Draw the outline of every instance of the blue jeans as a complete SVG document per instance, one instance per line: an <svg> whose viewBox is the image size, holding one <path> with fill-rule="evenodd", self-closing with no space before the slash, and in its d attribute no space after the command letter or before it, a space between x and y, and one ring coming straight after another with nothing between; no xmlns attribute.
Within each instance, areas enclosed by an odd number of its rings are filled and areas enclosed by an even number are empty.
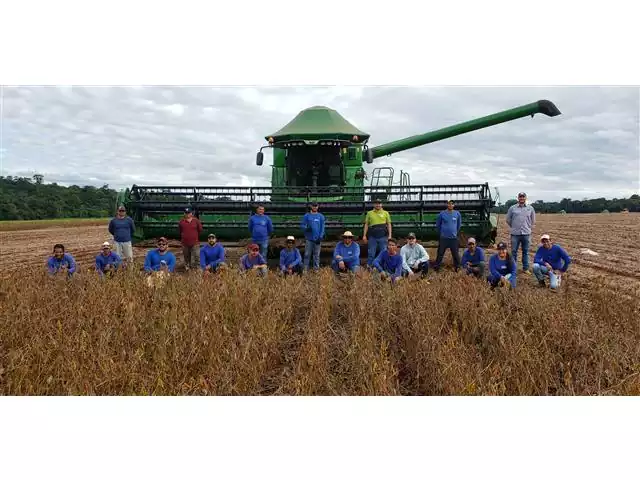
<svg viewBox="0 0 640 480"><path fill-rule="evenodd" d="M379 238L374 238L372 237L368 238L368 252L367 265L372 266L374 261L378 254L379 254L387 249L388 239L387 235Z"/></svg>
<svg viewBox="0 0 640 480"><path fill-rule="evenodd" d="M261 242L253 241L259 246L260 250L260 253L265 260L266 262L267 258L267 254L269 245L269 241L268 239Z"/></svg>
<svg viewBox="0 0 640 480"><path fill-rule="evenodd" d="M555 290L558 286L558 276L551 271L546 266L535 263L533 266L533 272L538 281L544 282L545 276L549 276L550 282L550 288Z"/></svg>
<svg viewBox="0 0 640 480"><path fill-rule="evenodd" d="M314 270L318 270L320 265L321 243L316 244L314 241L306 240L305 246L304 259L304 267L305 271L309 269L311 258L313 254L313 264Z"/></svg>
<svg viewBox="0 0 640 480"><path fill-rule="evenodd" d="M531 235L511 235L512 253L513 260L517 263L518 250L521 245L522 249L522 264L524 270L529 270L529 255L530 241Z"/></svg>

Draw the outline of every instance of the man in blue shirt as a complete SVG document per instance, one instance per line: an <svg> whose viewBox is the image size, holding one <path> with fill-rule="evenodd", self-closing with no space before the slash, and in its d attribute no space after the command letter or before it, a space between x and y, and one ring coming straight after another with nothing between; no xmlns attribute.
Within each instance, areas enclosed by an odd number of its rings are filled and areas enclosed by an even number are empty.
<svg viewBox="0 0 640 480"><path fill-rule="evenodd" d="M450 250L453 258L455 271L457 272L461 263L459 253L459 245L458 237L462 222L461 213L454 209L454 202L451 198L447 203L447 209L440 212L436 220L436 226L439 236L439 242L437 256L434 267L434 270L438 271L442 262L446 249Z"/></svg>
<svg viewBox="0 0 640 480"><path fill-rule="evenodd" d="M53 276L67 276L67 278L71 278L76 273L76 263L73 256L65 252L65 247L61 244L56 244L53 249L53 255L48 260L47 265L49 274Z"/></svg>
<svg viewBox="0 0 640 480"><path fill-rule="evenodd" d="M106 240L102 245L102 252L96 256L95 263L96 270L101 277L107 276L108 277L112 276L118 269L122 261L120 256L114 252L111 251L111 245Z"/></svg>
<svg viewBox="0 0 640 480"><path fill-rule="evenodd" d="M556 292L561 282L561 274L567 271L572 259L565 250L557 244L552 244L549 234L545 234L541 236L541 245L538 249L534 257L533 272L541 287L546 287L545 278L548 276L550 280L550 287L551 291Z"/></svg>
<svg viewBox="0 0 640 480"><path fill-rule="evenodd" d="M248 227L251 234L252 243L257 244L259 247L261 256L266 260L268 251L270 237L273 232L273 226L271 218L267 215L265 215L265 207L261 205L257 207L255 215L251 215L249 219Z"/></svg>
<svg viewBox="0 0 640 480"><path fill-rule="evenodd" d="M302 262L302 258L299 249L295 247L295 238L292 236L288 236L286 242L286 247L281 250L279 266L282 274L285 275L302 274L303 273Z"/></svg>
<svg viewBox="0 0 640 480"><path fill-rule="evenodd" d="M402 280L403 276L403 259L399 252L396 240L392 238L388 240L387 249L382 251L376 258L373 263L373 267L379 272L382 279L396 283Z"/></svg>
<svg viewBox="0 0 640 480"><path fill-rule="evenodd" d="M317 202L311 203L311 211L303 216L301 223L301 228L304 233L306 241L304 259L304 267L305 271L309 269L311 257L313 256L313 264L315 272L319 270L319 262L321 250L321 244L325 234L325 217L318 211L319 207Z"/></svg>
<svg viewBox="0 0 640 480"><path fill-rule="evenodd" d="M469 275L472 275L478 278L484 278L485 268L485 257L484 250L480 247L476 245L476 240L473 238L469 238L467 243L468 247L463 254L461 262L465 273Z"/></svg>
<svg viewBox="0 0 640 480"><path fill-rule="evenodd" d="M337 243L333 253L332 269L337 273L345 273L349 272L356 273L360 270L360 248L359 244L353 241L353 234L349 231L344 231L342 238L343 240Z"/></svg>
<svg viewBox="0 0 640 480"><path fill-rule="evenodd" d="M200 249L200 266L205 275L216 272L220 269L226 268L225 257L225 249L221 244L217 242L217 238L215 234L212 233L208 235L208 243Z"/></svg>
<svg viewBox="0 0 640 480"><path fill-rule="evenodd" d="M129 262L133 262L133 258L132 239L135 232L135 225L133 219L126 215L126 208L122 205L118 207L117 215L109 222L108 230L113 237L116 254L126 261Z"/></svg>
<svg viewBox="0 0 640 480"><path fill-rule="evenodd" d="M510 207L507 212L505 219L506 223L510 227L512 251L511 253L513 260L517 263L518 248L522 245L522 263L524 272L530 275L529 266L529 255L530 241L532 230L535 225L535 211L533 206L526 204L527 195L523 192L518 193L518 203Z"/></svg>
<svg viewBox="0 0 640 480"><path fill-rule="evenodd" d="M174 254L168 250L168 241L165 237L161 237L158 241L158 248L149 251L145 257L144 268L145 272L150 273L162 271L165 272L174 273L176 262L176 258Z"/></svg>

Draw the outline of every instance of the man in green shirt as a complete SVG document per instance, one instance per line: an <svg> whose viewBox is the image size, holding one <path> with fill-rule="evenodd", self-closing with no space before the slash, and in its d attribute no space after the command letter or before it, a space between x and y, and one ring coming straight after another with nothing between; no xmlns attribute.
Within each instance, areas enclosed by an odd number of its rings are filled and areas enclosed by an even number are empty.
<svg viewBox="0 0 640 480"><path fill-rule="evenodd" d="M387 242L392 236L392 227L390 214L382 208L382 204L381 200L377 199L374 204L374 209L368 212L365 218L363 238L364 243L368 245L368 252L367 265L371 268L375 259L380 252L387 250Z"/></svg>

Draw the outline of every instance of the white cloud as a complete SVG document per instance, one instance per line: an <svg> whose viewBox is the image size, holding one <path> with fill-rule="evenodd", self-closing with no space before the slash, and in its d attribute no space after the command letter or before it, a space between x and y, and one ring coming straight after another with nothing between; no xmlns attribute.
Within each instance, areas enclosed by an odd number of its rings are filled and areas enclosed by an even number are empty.
<svg viewBox="0 0 640 480"><path fill-rule="evenodd" d="M558 117L524 118L379 159L370 168L387 165L410 173L412 184L440 184L464 182L486 182L500 189L502 201L525 189L532 199L579 198L597 196L618 197L638 192L640 178L639 89L616 87L516 87L511 88L413 87L260 87L155 87L4 87L3 150L2 175L30 175L43 172L46 180L66 184L104 184L120 189L134 184L215 185L269 185L271 157L267 151L264 166L255 166L255 153L265 142L264 137L285 125L302 109L321 104L335 109L359 128L371 134L371 146L453 124L545 98L553 101L564 114Z"/></svg>

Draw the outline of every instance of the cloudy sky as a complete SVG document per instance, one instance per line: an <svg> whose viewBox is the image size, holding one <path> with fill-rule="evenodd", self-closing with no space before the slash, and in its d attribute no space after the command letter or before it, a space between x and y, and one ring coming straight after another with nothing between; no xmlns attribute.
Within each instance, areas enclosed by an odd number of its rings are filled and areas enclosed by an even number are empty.
<svg viewBox="0 0 640 480"><path fill-rule="evenodd" d="M593 197L620 197L638 193L640 186L640 97L638 88L600 87L299 87L152 87L4 87L2 91L2 156L1 175L31 176L39 172L50 182L123 188L132 185L269 185L271 155L267 153L262 168L255 165L255 153L264 143L263 137L279 129L303 109L318 104L334 108L359 128L371 134L371 146L424 132L542 99L552 100L564 114L554 118L539 115L488 128L376 160L365 169L387 165L410 173L412 184L434 184L486 182L500 190L502 202L524 189L532 200Z"/></svg>

